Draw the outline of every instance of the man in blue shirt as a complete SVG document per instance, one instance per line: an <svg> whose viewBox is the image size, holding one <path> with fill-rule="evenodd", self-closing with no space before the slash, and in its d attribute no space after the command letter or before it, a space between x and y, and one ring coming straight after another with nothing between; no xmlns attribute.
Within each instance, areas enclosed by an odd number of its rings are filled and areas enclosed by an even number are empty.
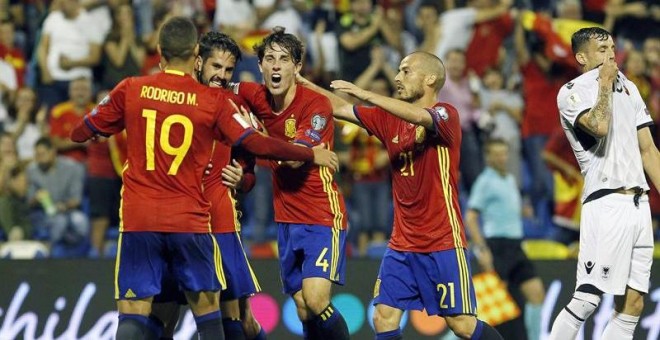
<svg viewBox="0 0 660 340"><path fill-rule="evenodd" d="M541 308L545 295L542 281L536 274L532 263L526 256L521 247L523 237L522 214L522 202L516 180L508 168L509 147L507 143L500 139L492 139L485 144L487 168L479 175L472 188L468 203L466 222L478 261L483 270L488 271L495 270L502 279L508 282L509 286L519 288L527 302L524 310L526 331L521 327L516 332L515 338L524 339L526 333L529 340L539 340ZM479 227L480 217L483 223L483 237Z"/></svg>

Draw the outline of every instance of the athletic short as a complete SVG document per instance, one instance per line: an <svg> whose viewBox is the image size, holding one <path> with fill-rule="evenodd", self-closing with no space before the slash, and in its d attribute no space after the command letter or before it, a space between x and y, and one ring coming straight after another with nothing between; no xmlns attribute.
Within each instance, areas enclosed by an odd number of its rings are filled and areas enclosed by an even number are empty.
<svg viewBox="0 0 660 340"><path fill-rule="evenodd" d="M182 290L194 292L205 291L219 291L224 284L221 280L222 267L219 250L214 238L209 234L183 233L135 232L121 232L119 238L115 274L115 299L124 300L141 299L154 296L161 292L163 279L170 271L176 283Z"/></svg>
<svg viewBox="0 0 660 340"><path fill-rule="evenodd" d="M240 235L237 231L233 233L215 233L214 236L220 249L225 279L227 284L226 289L221 292L221 301L233 300L251 296L260 291L261 289L247 258L240 239Z"/></svg>
<svg viewBox="0 0 660 340"><path fill-rule="evenodd" d="M90 205L90 218L106 217L109 218L113 221L116 221L119 209L120 195L122 185L122 181L118 178L112 179L107 178L89 177L87 180L87 185L89 193Z"/></svg>
<svg viewBox="0 0 660 340"><path fill-rule="evenodd" d="M326 226L301 224L290 224L278 223L278 247L280 259L280 272L284 294L294 294L302 289L302 280L306 278L318 277L327 279L342 286L345 281L345 247L346 231Z"/></svg>
<svg viewBox="0 0 660 340"><path fill-rule="evenodd" d="M613 193L589 202L583 205L580 226L580 241L578 261L576 287L586 284L591 284L603 292L615 295L624 295L627 286L644 293L648 292L649 288L654 244L650 209L648 195L642 196L639 200L639 206L635 206L632 195Z"/></svg>
<svg viewBox="0 0 660 340"><path fill-rule="evenodd" d="M461 248L429 253L401 252L388 248L384 255L374 289L374 305L382 304L402 310L426 310L429 315L438 315L442 316L466 314L476 315L477 303L474 289L466 250Z"/></svg>
<svg viewBox="0 0 660 340"><path fill-rule="evenodd" d="M512 285L518 286L524 282L536 277L537 275L533 264L527 257L521 247L521 240L517 239L497 238L489 238L486 240L492 254L495 270L502 279Z"/></svg>

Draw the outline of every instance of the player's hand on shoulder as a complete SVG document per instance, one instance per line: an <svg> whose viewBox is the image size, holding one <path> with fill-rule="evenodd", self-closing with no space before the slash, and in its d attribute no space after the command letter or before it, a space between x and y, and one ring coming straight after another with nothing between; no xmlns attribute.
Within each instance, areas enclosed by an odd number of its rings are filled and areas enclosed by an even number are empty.
<svg viewBox="0 0 660 340"><path fill-rule="evenodd" d="M599 77L601 81L607 84L613 84L617 77L618 73L618 67L615 61L611 58L606 58L606 59L600 67L599 65Z"/></svg>
<svg viewBox="0 0 660 340"><path fill-rule="evenodd" d="M325 143L322 143L312 148L314 155L314 164L320 166L324 166L332 169L336 172L338 169L338 159L337 155L333 152L327 149Z"/></svg>

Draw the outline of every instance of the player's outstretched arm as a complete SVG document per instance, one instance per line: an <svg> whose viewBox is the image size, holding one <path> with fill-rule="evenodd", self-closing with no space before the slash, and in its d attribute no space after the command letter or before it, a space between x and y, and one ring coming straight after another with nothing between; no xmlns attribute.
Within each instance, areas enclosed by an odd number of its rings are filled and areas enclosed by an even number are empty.
<svg viewBox="0 0 660 340"><path fill-rule="evenodd" d="M338 168L338 159L335 153L325 148L325 144L321 144L312 148L297 145L256 133L252 133L245 137L240 144L246 150L260 157L278 160L310 161L319 166L324 166L332 169L336 171Z"/></svg>
<svg viewBox="0 0 660 340"><path fill-rule="evenodd" d="M331 92L311 82L297 73L296 78L298 83L312 90L325 96L329 99L332 106L333 112L333 117L339 119L347 121L361 126L361 122L356 117L353 111L353 105L347 101Z"/></svg>
<svg viewBox="0 0 660 340"><path fill-rule="evenodd" d="M334 80L330 86L335 89L344 92L362 100L369 102L402 119L416 125L421 125L429 129L434 129L434 123L432 118L426 109L414 105L400 100L383 96L377 94L360 88L349 82L341 80Z"/></svg>
<svg viewBox="0 0 660 340"><path fill-rule="evenodd" d="M96 133L85 123L84 119L80 119L70 134L70 139L74 142L79 143L83 143L91 139L96 136Z"/></svg>
<svg viewBox="0 0 660 340"><path fill-rule="evenodd" d="M638 131L638 139L644 170L655 186L657 190L660 190L660 153L655 145L649 128L645 127Z"/></svg>

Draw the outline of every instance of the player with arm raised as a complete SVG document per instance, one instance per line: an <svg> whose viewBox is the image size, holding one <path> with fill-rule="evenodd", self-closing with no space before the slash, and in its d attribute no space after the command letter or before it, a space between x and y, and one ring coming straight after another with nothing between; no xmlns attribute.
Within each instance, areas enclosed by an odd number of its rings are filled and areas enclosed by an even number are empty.
<svg viewBox="0 0 660 340"><path fill-rule="evenodd" d="M649 188L644 175L645 170L656 188L660 188L660 154L652 139L649 126L653 124L651 116L636 86L619 71L615 62L615 44L609 31L596 27L580 29L572 37L572 47L576 60L582 66L583 74L563 86L556 97L561 116L561 123L585 178L582 196L583 205L580 222L580 244L575 291L572 299L556 318L549 338L558 340L575 339L582 324L597 309L603 293L615 295L615 310L603 332L602 339L632 339L644 305L643 298L649 288L654 242L648 194Z"/></svg>
<svg viewBox="0 0 660 340"><path fill-rule="evenodd" d="M468 339L502 339L496 330L476 317L477 305L467 257L467 245L458 200L457 181L461 134L458 112L449 104L436 102L437 94L445 82L445 70L440 58L425 52L416 52L402 59L395 81L400 100L377 95L344 81L334 81L331 85L334 89L347 93L376 106L354 106L332 93L299 78L302 83L326 95L332 103L335 117L361 125L384 144L389 154L393 180L394 223L392 236L380 267L374 290L375 300L374 325L377 333L375 339L401 339L400 320L405 310L426 310L429 315L438 315L444 317L448 325L457 336Z"/></svg>
<svg viewBox="0 0 660 340"><path fill-rule="evenodd" d="M174 16L161 27L158 48L164 71L154 75L127 79L121 82L96 108L77 124L71 135L72 141L83 142L97 135L106 136L126 130L128 155L123 174L120 234L115 273L115 294L119 312L118 339L151 338L153 325L149 318L153 296L159 293L163 272L170 266L177 281L185 291L196 321L200 339L224 339L218 297L220 288L221 264L208 254L218 254L217 245L209 230L209 205L202 193L202 176L210 158L213 139L225 138L233 144L240 144L250 152L279 159L314 160L321 165L336 167L336 156L327 150L302 148L260 135L236 112L225 92L198 84L191 76L198 49L196 28L189 19Z"/></svg>
<svg viewBox="0 0 660 340"><path fill-rule="evenodd" d="M345 244L347 220L343 198L333 180L334 171L329 168L289 162L285 163L271 162L273 173L273 183L275 220L279 225L278 243L280 258L280 267L284 293L293 296L306 339L348 339L349 334L346 323L339 311L330 302L332 283L343 284L345 279ZM334 136L334 125L330 103L324 96L296 84L295 77L302 67L303 49L302 43L293 35L285 33L283 29L277 27L263 42L255 47L265 84L243 83L233 85L234 92L250 106L252 112L262 121L269 135L281 140L312 147L323 143L332 147Z"/></svg>

